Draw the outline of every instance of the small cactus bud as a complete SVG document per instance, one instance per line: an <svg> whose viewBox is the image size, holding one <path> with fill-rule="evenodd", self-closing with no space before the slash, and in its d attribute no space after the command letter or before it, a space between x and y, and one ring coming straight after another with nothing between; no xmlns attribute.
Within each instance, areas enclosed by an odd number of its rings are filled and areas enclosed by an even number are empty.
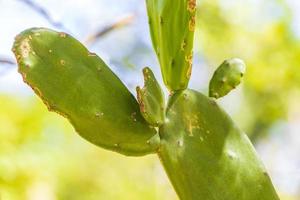
<svg viewBox="0 0 300 200"><path fill-rule="evenodd" d="M245 64L241 59L235 58L233 59L229 59L224 61L218 68L215 72L210 82L209 87L209 96L217 99L224 96L234 89L240 84L241 80L243 77L246 69L246 65Z"/></svg>

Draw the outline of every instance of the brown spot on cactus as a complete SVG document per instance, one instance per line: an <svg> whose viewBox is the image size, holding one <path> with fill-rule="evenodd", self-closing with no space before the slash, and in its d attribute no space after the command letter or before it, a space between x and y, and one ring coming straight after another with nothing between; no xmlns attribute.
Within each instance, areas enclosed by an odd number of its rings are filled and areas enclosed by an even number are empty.
<svg viewBox="0 0 300 200"><path fill-rule="evenodd" d="M192 71L192 67L193 57L193 52L191 52L190 55L185 56L185 60L187 63L188 69L187 67L186 77L189 79L191 75Z"/></svg>
<svg viewBox="0 0 300 200"><path fill-rule="evenodd" d="M192 64L189 64L189 65L186 75L187 78L190 78L192 71Z"/></svg>
<svg viewBox="0 0 300 200"><path fill-rule="evenodd" d="M138 86L136 88L137 95L137 99L140 106L140 110L143 114L144 113L146 112L145 107L144 101L143 100L143 96L142 98L143 94L141 93L143 93L142 89Z"/></svg>
<svg viewBox="0 0 300 200"><path fill-rule="evenodd" d="M189 21L189 31L194 32L195 30L195 16L191 16L190 20Z"/></svg>
<svg viewBox="0 0 300 200"><path fill-rule="evenodd" d="M97 56L96 53L90 52L88 52L88 56L91 57L93 57Z"/></svg>
<svg viewBox="0 0 300 200"><path fill-rule="evenodd" d="M21 55L23 58L27 58L28 57L31 50L31 47L29 43L29 39L27 38L26 38L23 40L22 41L20 45L20 51Z"/></svg>
<svg viewBox="0 0 300 200"><path fill-rule="evenodd" d="M188 11L192 13L196 11L196 0L188 0Z"/></svg>
<svg viewBox="0 0 300 200"><path fill-rule="evenodd" d="M66 38L66 33L62 32L60 32L59 35L61 38Z"/></svg>
<svg viewBox="0 0 300 200"><path fill-rule="evenodd" d="M181 50L184 51L185 51L186 44L186 40L183 40L181 44Z"/></svg>

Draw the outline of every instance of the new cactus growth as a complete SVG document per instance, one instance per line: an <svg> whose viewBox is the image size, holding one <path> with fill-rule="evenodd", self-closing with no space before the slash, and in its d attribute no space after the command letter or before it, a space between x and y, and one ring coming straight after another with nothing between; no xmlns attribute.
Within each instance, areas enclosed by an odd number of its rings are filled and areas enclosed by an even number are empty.
<svg viewBox="0 0 300 200"><path fill-rule="evenodd" d="M153 44L159 60L165 84L171 92L166 106L163 93L151 70L147 67L143 71L145 84L143 88L137 87L137 101L120 80L96 54L90 52L79 42L68 34L56 32L45 28L35 28L26 30L17 36L13 48L19 67L19 71L22 75L24 80L44 102L50 111L55 111L68 119L80 135L95 145L130 156L138 156L153 153L157 153L180 199L187 200L273 200L279 199L268 175L246 135L238 128L227 114L218 105L213 98L208 97L194 90L186 89L190 75L192 63L193 31L194 33L196 4L195 0L146 0ZM245 71L245 64L240 59L232 59L224 62L216 71L210 83L209 96L217 98L224 96L239 84Z"/></svg>
<svg viewBox="0 0 300 200"><path fill-rule="evenodd" d="M219 98L224 96L237 87L240 83L242 78L243 78L246 68L245 63L240 59L235 58L233 59L229 59L224 61L218 68L215 72L210 82L209 87L209 95L210 97Z"/></svg>
<svg viewBox="0 0 300 200"><path fill-rule="evenodd" d="M143 73L145 85L142 89L139 87L136 88L137 92L137 97L140 107L141 114L142 114L148 123L154 126L158 126L164 123L165 107L165 102L164 97L165 99L163 92L154 75L150 68L147 67L143 69Z"/></svg>

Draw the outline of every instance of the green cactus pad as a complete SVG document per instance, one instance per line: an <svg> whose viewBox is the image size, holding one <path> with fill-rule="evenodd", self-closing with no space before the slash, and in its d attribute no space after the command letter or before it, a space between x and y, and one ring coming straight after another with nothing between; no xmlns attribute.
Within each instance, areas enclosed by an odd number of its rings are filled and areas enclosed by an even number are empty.
<svg viewBox="0 0 300 200"><path fill-rule="evenodd" d="M84 138L92 143L107 149L112 150L127 155L142 155L155 152L158 141L152 138L157 132L149 126L140 113L138 104L134 97L117 77L98 56L90 52L79 42L69 35L42 28L33 28L25 31L18 35L14 44L13 49L19 65L19 71L22 75L24 80L46 104L49 110L54 111L69 119L77 132Z"/></svg>
<svg viewBox="0 0 300 200"><path fill-rule="evenodd" d="M233 59L229 59L224 61L218 68L215 72L210 82L209 87L209 95L210 97L219 98L224 96L239 85L244 75L246 69L246 65L245 64L241 59L235 58Z"/></svg>
<svg viewBox="0 0 300 200"><path fill-rule="evenodd" d="M193 46L195 23L196 0L146 0L149 22L151 36L154 48L158 57L160 64L164 82L170 91L185 89L187 87L190 77L192 68Z"/></svg>
<svg viewBox="0 0 300 200"><path fill-rule="evenodd" d="M141 114L142 114L148 123L154 126L158 126L162 124L164 121L165 108L165 104L164 95L162 90L153 73L150 68L147 67L143 69L144 82L144 86L142 89L139 87L136 88L137 92L137 97L140 107Z"/></svg>
<svg viewBox="0 0 300 200"><path fill-rule="evenodd" d="M260 160L259 160L253 147L245 134L238 129L228 115L219 107L215 101L193 90L187 90L177 93L172 96L168 104L165 123L160 129L161 145L158 153L170 179L181 200L268 200L277 200L279 199L272 185L271 181Z"/></svg>

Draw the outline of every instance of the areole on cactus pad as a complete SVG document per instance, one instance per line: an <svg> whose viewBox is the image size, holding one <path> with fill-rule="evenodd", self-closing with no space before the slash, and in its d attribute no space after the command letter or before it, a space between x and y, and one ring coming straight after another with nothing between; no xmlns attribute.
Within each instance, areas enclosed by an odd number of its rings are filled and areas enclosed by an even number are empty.
<svg viewBox="0 0 300 200"><path fill-rule="evenodd" d="M186 89L189 81L192 63L193 38L195 23L196 0L146 0L152 40L161 68L165 84L171 92L166 106L164 94L150 68L145 68L143 72L145 84L143 88L137 87L137 101L121 81L97 55L88 51L81 43L68 34L42 28L28 29L17 36L13 48L19 67L19 71L22 75L24 80L44 102L50 111L54 111L69 119L77 132L85 139L98 146L130 156L139 156L153 153L157 153L180 199L187 200L273 200L279 199L268 175L246 135L238 128L227 114L218 105L215 99L223 96L238 86L245 71L245 65L240 59L234 59L226 60L216 71L210 83L210 98L194 90Z"/></svg>

